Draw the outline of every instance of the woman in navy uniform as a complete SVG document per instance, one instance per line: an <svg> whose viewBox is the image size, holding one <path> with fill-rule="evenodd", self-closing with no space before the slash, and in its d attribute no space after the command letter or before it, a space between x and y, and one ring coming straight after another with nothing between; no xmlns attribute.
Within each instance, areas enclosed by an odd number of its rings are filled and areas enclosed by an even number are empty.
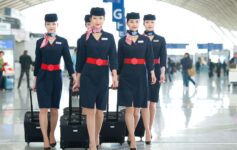
<svg viewBox="0 0 237 150"><path fill-rule="evenodd" d="M83 111L86 115L87 125L89 136L90 146L90 150L95 150L100 143L99 136L104 117L103 112L106 108L108 97L109 75L109 66L112 72L112 87L116 88L118 84L117 77L117 60L116 47L113 35L109 33L102 30L102 28L105 18L105 12L104 8L100 8L96 7L91 9L90 13L91 17L91 25L87 32L81 36L80 40L78 40L78 60L76 68L78 74L80 93L80 103L83 109Z"/></svg>
<svg viewBox="0 0 237 150"><path fill-rule="evenodd" d="M73 65L69 51L68 41L64 38L56 35L57 23L57 19L58 19L56 14L45 14L45 25L47 32L44 36L44 38L37 40L36 47L35 70L34 69L35 83L33 89L36 89L37 93L38 102L40 110L39 118L40 120L40 125L43 136L44 144L44 149L49 150L50 146L55 148L56 144L54 134L58 118L58 110L59 108L62 89L62 74L60 68L60 62L61 56L63 56L69 75L73 77L75 85L76 87L76 75L74 72ZM48 124L48 110L49 108L51 113L50 128L50 134L49 139L47 134Z"/></svg>
<svg viewBox="0 0 237 150"><path fill-rule="evenodd" d="M125 106L126 108L125 115L125 119L129 134L129 138L131 142L130 147L131 150L136 150L136 143L134 133L136 127L140 116L140 108L146 108L148 99L148 90L147 71L150 72L152 83L148 83L153 85L156 81L155 72L154 74L153 53L151 48L151 44L149 40L146 36L141 35L138 33L139 21L140 18L139 13L132 12L127 14L127 25L129 29L126 36L120 39L118 45L118 59L119 65L118 69L119 79L118 96L118 100L119 106Z"/></svg>
<svg viewBox="0 0 237 150"><path fill-rule="evenodd" d="M77 55L78 51L77 53L78 49L76 48L75 47L74 52L72 56L73 65L74 69L75 70L77 59L78 59ZM90 26L90 15L88 14L86 15L85 15L84 19L85 23L85 27L88 29ZM79 38L78 40L80 40Z"/></svg>
<svg viewBox="0 0 237 150"><path fill-rule="evenodd" d="M146 133L146 144L150 144L151 138L152 138L151 133L152 126L153 124L156 111L156 103L158 102L159 98L160 83L163 83L165 80L165 71L167 55L165 38L156 34L154 31L155 23L156 18L155 15L149 14L144 16L143 21L144 19L144 24L145 30L144 35L148 37L152 43L152 47L154 56L155 74L157 78L160 81L153 84L149 84L149 97L148 108L142 109L142 116ZM151 81L150 74L148 80L150 83Z"/></svg>
<svg viewBox="0 0 237 150"><path fill-rule="evenodd" d="M84 19L85 23L85 27L88 29L90 26L90 22L91 18L90 14L86 14L88 15L85 15Z"/></svg>

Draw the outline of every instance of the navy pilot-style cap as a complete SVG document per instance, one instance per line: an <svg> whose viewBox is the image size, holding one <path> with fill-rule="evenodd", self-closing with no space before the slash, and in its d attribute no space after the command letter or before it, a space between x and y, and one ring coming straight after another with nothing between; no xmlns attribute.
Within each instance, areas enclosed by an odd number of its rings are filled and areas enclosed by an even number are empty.
<svg viewBox="0 0 237 150"><path fill-rule="evenodd" d="M131 12L132 13L127 13L126 17L128 22L129 19L140 19L140 17L139 13Z"/></svg>
<svg viewBox="0 0 237 150"><path fill-rule="evenodd" d="M45 18L45 22L56 22L58 19L57 14L46 14L44 20Z"/></svg>
<svg viewBox="0 0 237 150"><path fill-rule="evenodd" d="M84 19L85 23L91 22L90 21L91 16L88 14L86 15L85 15Z"/></svg>
<svg viewBox="0 0 237 150"><path fill-rule="evenodd" d="M91 7L90 15L93 16L105 16L105 12L104 8L96 7L92 8Z"/></svg>
<svg viewBox="0 0 237 150"><path fill-rule="evenodd" d="M144 21L147 20L156 20L156 19L155 15L150 14L144 15L143 21L144 19Z"/></svg>

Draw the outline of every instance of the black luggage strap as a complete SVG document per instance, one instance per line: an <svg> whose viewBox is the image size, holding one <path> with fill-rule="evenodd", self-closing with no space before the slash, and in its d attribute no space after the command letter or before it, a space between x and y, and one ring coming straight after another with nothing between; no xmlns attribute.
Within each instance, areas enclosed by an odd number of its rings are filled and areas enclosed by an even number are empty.
<svg viewBox="0 0 237 150"><path fill-rule="evenodd" d="M106 112L106 121L110 120L108 119L109 117L109 98L108 98ZM118 112L119 106L118 105L118 101L117 99L116 108L116 118L117 122L119 117L118 116ZM117 88L115 88L109 87L109 90L117 90Z"/></svg>
<svg viewBox="0 0 237 150"><path fill-rule="evenodd" d="M79 95L77 91L77 94L74 94L72 89L73 85L73 79L74 78L70 77L69 92L69 124L71 122L72 110L72 98L73 94L77 96L79 104L79 123L81 126L82 116L82 109L80 105Z"/></svg>

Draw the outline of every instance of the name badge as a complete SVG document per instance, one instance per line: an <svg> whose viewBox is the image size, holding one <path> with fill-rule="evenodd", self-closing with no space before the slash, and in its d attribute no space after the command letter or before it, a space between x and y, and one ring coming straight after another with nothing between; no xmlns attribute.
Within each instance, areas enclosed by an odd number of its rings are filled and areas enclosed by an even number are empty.
<svg viewBox="0 0 237 150"><path fill-rule="evenodd" d="M159 40L153 40L153 42L159 42Z"/></svg>
<svg viewBox="0 0 237 150"><path fill-rule="evenodd" d="M144 43L144 41L143 40L139 40L138 43Z"/></svg>
<svg viewBox="0 0 237 150"><path fill-rule="evenodd" d="M106 37L102 37L101 40L108 40L108 38Z"/></svg>
<svg viewBox="0 0 237 150"><path fill-rule="evenodd" d="M56 41L56 44L61 45L63 43L61 42Z"/></svg>

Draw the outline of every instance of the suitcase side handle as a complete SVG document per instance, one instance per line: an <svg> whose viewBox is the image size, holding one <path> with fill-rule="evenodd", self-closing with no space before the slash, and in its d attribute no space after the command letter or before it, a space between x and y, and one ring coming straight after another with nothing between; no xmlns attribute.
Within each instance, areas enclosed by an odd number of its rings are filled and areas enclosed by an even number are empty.
<svg viewBox="0 0 237 150"><path fill-rule="evenodd" d="M108 98L106 112L106 122L108 120L109 116L109 98ZM119 117L118 116L118 111L119 107L118 104L118 100L117 98L116 111L116 118L117 122ZM109 87L109 90L116 90L119 88L115 88Z"/></svg>

